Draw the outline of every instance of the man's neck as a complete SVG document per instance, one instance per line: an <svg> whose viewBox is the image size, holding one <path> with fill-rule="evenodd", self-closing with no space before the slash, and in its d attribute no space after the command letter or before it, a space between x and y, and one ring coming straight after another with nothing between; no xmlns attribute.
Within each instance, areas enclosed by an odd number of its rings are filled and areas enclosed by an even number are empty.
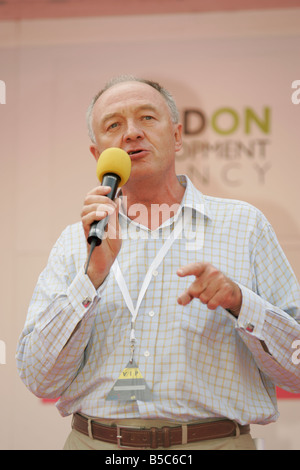
<svg viewBox="0 0 300 470"><path fill-rule="evenodd" d="M122 189L125 204L123 206L129 218L153 230L157 229L162 223L174 216L179 209L185 190L185 189L179 182L175 174L175 178L155 185L149 181L142 181L139 185L136 181L133 187L127 186Z"/></svg>

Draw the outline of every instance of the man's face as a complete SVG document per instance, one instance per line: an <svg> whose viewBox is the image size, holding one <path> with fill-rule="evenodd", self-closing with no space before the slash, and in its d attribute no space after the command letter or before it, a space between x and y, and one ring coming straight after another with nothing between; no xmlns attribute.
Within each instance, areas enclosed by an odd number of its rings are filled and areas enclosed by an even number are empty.
<svg viewBox="0 0 300 470"><path fill-rule="evenodd" d="M152 176L157 173L161 174L167 171L174 171L175 159L175 153L181 149L181 125L172 123L170 111L164 98L158 91L146 84L138 82L126 82L115 85L101 95L95 104L93 112L93 128L97 144L91 146L91 151L97 161L102 151L110 147L122 148L130 155L132 162L131 177L143 177Z"/></svg>

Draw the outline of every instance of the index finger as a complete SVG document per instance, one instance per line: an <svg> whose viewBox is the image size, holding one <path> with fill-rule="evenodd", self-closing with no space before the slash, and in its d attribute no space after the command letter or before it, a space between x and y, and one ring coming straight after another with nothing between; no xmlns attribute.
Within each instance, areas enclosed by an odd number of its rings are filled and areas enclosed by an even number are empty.
<svg viewBox="0 0 300 470"><path fill-rule="evenodd" d="M187 276L190 275L200 276L205 270L206 268L206 263L196 262L195 263L191 263L187 265L180 267L177 271L177 275L181 277Z"/></svg>
<svg viewBox="0 0 300 470"><path fill-rule="evenodd" d="M111 187L109 186L104 186L101 185L97 186L90 191L89 190L88 195L106 195L111 191Z"/></svg>

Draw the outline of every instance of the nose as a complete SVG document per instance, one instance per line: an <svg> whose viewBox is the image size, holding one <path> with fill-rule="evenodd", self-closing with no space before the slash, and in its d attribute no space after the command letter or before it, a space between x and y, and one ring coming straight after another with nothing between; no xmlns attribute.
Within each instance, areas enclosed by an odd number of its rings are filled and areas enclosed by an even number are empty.
<svg viewBox="0 0 300 470"><path fill-rule="evenodd" d="M123 136L124 141L128 142L143 138L143 132L136 122L132 121L131 121L127 123L126 129Z"/></svg>

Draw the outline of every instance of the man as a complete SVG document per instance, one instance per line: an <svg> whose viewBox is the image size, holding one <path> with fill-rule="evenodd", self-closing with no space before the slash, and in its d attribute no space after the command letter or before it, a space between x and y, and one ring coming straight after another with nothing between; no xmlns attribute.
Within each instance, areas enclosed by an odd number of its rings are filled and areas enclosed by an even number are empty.
<svg viewBox="0 0 300 470"><path fill-rule="evenodd" d="M39 397L60 398L57 405L62 416L73 414L73 428L64 449L166 448L175 449L254 449L248 424L273 422L278 418L275 384L293 392L300 391L300 368L292 362L293 342L300 337L300 303L299 286L268 222L258 210L246 203L209 197L199 193L186 176L176 177L175 156L182 146L181 128L175 103L169 93L156 83L123 76L110 82L94 99L89 109L88 119L92 143L90 149L96 161L104 149L116 147L126 150L132 161L131 176L114 202L107 197L110 188L99 186L90 191L84 202L81 223L67 227L52 250L47 267L41 274L32 299L25 327L19 342L17 356L20 375L29 389ZM93 251L86 275L85 266L90 247L86 241L92 221L104 219L108 214L110 221L102 244Z"/></svg>

